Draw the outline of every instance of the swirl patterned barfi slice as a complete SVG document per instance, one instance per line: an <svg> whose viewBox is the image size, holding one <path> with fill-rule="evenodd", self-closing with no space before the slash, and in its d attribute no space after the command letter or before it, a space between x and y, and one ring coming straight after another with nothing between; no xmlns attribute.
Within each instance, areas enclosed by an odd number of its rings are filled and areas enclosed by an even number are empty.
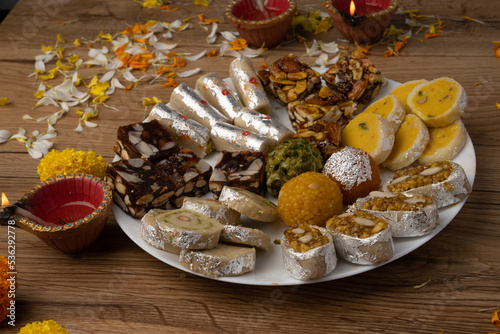
<svg viewBox="0 0 500 334"><path fill-rule="evenodd" d="M215 220L192 210L185 209L169 210L154 209L148 212L142 219L143 229L150 230L150 226L155 226L155 233L143 234L143 238L146 236L144 240L153 246L158 247L172 253L178 254L183 250L193 250L211 249L217 246L223 226Z"/></svg>

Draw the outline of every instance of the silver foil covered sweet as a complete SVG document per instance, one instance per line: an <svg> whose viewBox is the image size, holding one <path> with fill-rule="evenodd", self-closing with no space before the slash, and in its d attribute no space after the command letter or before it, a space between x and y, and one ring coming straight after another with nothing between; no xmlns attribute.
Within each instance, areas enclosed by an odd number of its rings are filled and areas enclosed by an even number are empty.
<svg viewBox="0 0 500 334"><path fill-rule="evenodd" d="M182 249L210 249L216 247L218 243L221 230L223 226L211 218L202 215L196 212L185 209L181 209L168 211L164 210L154 209L148 212L142 219L142 223L145 228L147 225L154 226L156 234L152 233L149 227L146 241L152 245L163 245L162 249L172 253L179 254ZM205 226L199 226L195 229L183 228L170 223L168 215L176 217L180 215L188 216L193 213L201 217L205 221Z"/></svg>
<svg viewBox="0 0 500 334"><path fill-rule="evenodd" d="M269 138L279 143L286 139L292 138L295 133L281 123L269 116L258 112L243 108L237 115L234 120L234 125L252 131Z"/></svg>
<svg viewBox="0 0 500 334"><path fill-rule="evenodd" d="M431 196L436 204L438 209L458 202L467 197L471 191L471 187L464 169L458 163L450 162L453 166L453 170L448 178L444 181L408 190L400 193L410 196L420 194ZM389 191L387 186L398 179L394 180L391 180L382 186L383 191Z"/></svg>
<svg viewBox="0 0 500 334"><path fill-rule="evenodd" d="M194 90L184 83L182 83L173 90L170 99L170 103L171 107L184 115L195 120L210 129L216 122L229 122L228 118L222 114L205 100L200 97Z"/></svg>
<svg viewBox="0 0 500 334"><path fill-rule="evenodd" d="M263 86L258 77L251 61L248 57L243 56L238 58L237 58L230 64L229 73L234 86L245 106L251 109L266 114L270 114L272 107Z"/></svg>
<svg viewBox="0 0 500 334"><path fill-rule="evenodd" d="M297 252L291 247L285 235L281 240L281 251L284 265L292 277L299 280L311 280L320 278L332 272L335 268L337 264L337 257L332 237L328 230L326 228L314 226L324 235L329 239L328 243L322 246L314 248L305 252Z"/></svg>
<svg viewBox="0 0 500 334"><path fill-rule="evenodd" d="M210 132L208 128L194 120L187 117L160 102L153 107L145 121L148 122L154 119L158 120L167 130L174 140L182 147L191 149L198 157L202 158L211 151L212 147Z"/></svg>
<svg viewBox="0 0 500 334"><path fill-rule="evenodd" d="M264 250L268 250L270 246L270 236L258 229L241 226L226 225L223 229L220 236L220 241L245 245L259 248Z"/></svg>
<svg viewBox="0 0 500 334"><path fill-rule="evenodd" d="M236 94L234 94L225 82L215 73L211 72L198 78L195 88L199 95L206 100L228 118L232 122L243 106Z"/></svg>
<svg viewBox="0 0 500 334"><path fill-rule="evenodd" d="M355 264L366 265L373 265L385 262L391 259L394 253L393 239L389 227L368 238L361 238L355 237L341 233L333 229L330 229L338 256L347 261Z"/></svg>
<svg viewBox="0 0 500 334"><path fill-rule="evenodd" d="M212 126L211 133L211 137L215 148L219 151L225 150L230 151L255 151L267 153L271 151L275 147L277 143L269 138L245 129L243 129L234 125L226 123L217 123Z"/></svg>
<svg viewBox="0 0 500 334"><path fill-rule="evenodd" d="M219 277L238 276L255 269L256 253L255 248L233 246L224 244L219 244L216 248L200 251L182 250L179 257L180 264L186 268L201 274L212 277Z"/></svg>
<svg viewBox="0 0 500 334"><path fill-rule="evenodd" d="M188 209L198 212L204 215L212 218L216 220L220 223L224 225L235 225L239 223L240 218L241 214L238 212L224 205L217 200L209 199L205 199L194 197L185 197L182 207Z"/></svg>
<svg viewBox="0 0 500 334"><path fill-rule="evenodd" d="M373 198L371 195L366 197L360 198L353 205L348 208L347 212L360 211L364 211L382 219L386 220L388 224L393 237L414 237L428 234L439 225L439 214L435 203L426 206L415 211L383 211L362 209L362 204ZM411 199L413 197L407 197Z"/></svg>

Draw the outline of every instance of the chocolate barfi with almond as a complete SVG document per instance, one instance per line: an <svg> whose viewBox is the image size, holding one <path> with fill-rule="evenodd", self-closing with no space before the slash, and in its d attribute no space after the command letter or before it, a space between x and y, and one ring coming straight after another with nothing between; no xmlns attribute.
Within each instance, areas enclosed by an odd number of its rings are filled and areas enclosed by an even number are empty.
<svg viewBox="0 0 500 334"><path fill-rule="evenodd" d="M209 181L210 190L218 197L224 186L234 187L247 190L257 194L262 195L265 189L264 181L265 156L262 152L242 151L221 151L220 153Z"/></svg>
<svg viewBox="0 0 500 334"><path fill-rule="evenodd" d="M149 160L140 158L116 161L107 166L105 180L110 183L113 189L113 197L116 203L126 212L136 218L140 218L152 208L156 208L171 209L170 199L174 196L176 189L176 185L169 179L154 165Z"/></svg>
<svg viewBox="0 0 500 334"><path fill-rule="evenodd" d="M145 158L154 163L167 157L179 151L180 147L171 137L167 130L163 127L159 121L155 120L148 122L131 124L119 127L117 133L117 140L113 148L116 154L123 159Z"/></svg>
<svg viewBox="0 0 500 334"><path fill-rule="evenodd" d="M179 208L183 203L184 197L199 197L204 195L209 192L209 179L212 173L212 167L205 161L196 156L193 151L187 149L183 149L167 158L158 162L157 167L161 172L166 177L175 185L175 193L171 200L172 206Z"/></svg>

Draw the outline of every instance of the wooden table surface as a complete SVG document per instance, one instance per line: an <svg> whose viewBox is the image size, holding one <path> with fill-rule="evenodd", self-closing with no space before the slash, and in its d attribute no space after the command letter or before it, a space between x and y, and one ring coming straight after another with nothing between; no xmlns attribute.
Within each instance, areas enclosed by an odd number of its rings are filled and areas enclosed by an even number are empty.
<svg viewBox="0 0 500 334"><path fill-rule="evenodd" d="M499 307L500 185L500 111L495 106L500 100L500 60L494 56L493 42L500 39L500 7L495 0L400 0L402 9L418 9L420 14L439 15L445 23L442 36L426 40L411 39L398 57L384 57L385 46L378 45L372 48L369 56L386 77L401 82L423 78L452 77L463 85L469 97L469 105L462 118L474 145L477 159L477 172L473 190L462 210L446 228L428 243L396 261L366 273L334 281L306 285L265 287L230 284L193 275L164 264L142 250L127 237L111 215L102 234L93 246L81 253L69 255L54 250L32 235L20 229L16 230L16 261L18 273L18 287L16 291L16 327L9 326L6 319L0 325L2 332L16 332L29 322L53 319L73 333L219 333L301 332L370 333L500 333L491 320L495 307ZM18 128L46 131L46 124L22 119L26 113L36 118L58 111L50 106L34 109L38 82L28 75L34 72L34 56L41 54L41 45L55 45L57 33L69 43L78 37L82 41L95 39L100 31L114 33L150 19L169 22L202 13L208 18L224 20L222 12L229 1L215 1L209 7L195 6L192 0L172 2L178 10L143 9L133 0L78 1L74 0L20 1L0 26L0 97L9 97L10 104L0 107L0 129L16 133ZM140 83L134 90L116 92L107 103L120 110L102 108L93 128L85 127L83 134L74 132L78 119L74 108L54 126L59 134L54 140L54 149L94 150L110 162L114 155L112 149L118 125L141 121L145 113L141 98L155 96L168 102L172 88ZM28 189L39 182L36 170L39 160L31 158L20 143L12 141L0 145L0 190L13 202L21 198ZM192 54L215 48L204 40L208 34L195 17L191 21L194 28L173 35L173 42L181 42L174 52ZM222 77L228 77L228 66L234 58L227 56L201 59L187 64L185 70L201 67L204 74L214 70ZM296 41L263 53L268 62L290 53L302 56L305 52L304 45ZM303 32L310 46L313 39L349 46L336 29L315 36ZM319 0L299 1L298 8L302 14L314 9L324 10ZM7 227L0 228L0 255L7 256ZM175 79L193 87L197 76ZM391 22L398 27L404 27L404 16L399 14ZM219 30L234 30L227 23L219 24ZM253 61L260 65L264 58L259 56ZM311 65L315 58L303 57ZM420 290L413 287L428 281ZM465 15L483 22L467 20ZM103 74L102 68L97 68L95 73ZM86 54L84 45L79 52ZM224 39L219 36L216 45Z"/></svg>

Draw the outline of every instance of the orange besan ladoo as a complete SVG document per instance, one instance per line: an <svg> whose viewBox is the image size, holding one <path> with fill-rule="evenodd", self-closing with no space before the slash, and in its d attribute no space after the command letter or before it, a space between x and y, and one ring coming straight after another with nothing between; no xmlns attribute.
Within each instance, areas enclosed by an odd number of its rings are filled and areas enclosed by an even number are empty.
<svg viewBox="0 0 500 334"><path fill-rule="evenodd" d="M363 150L353 147L346 146L332 154L327 161L323 169L324 174L337 183L343 195L343 204L351 204L355 202L357 198L367 196L372 191L379 189L381 181L379 169L373 158Z"/></svg>
<svg viewBox="0 0 500 334"><path fill-rule="evenodd" d="M299 175L286 182L280 190L278 197L278 213L286 224L291 226L296 224L305 223L312 225L325 226L326 221L333 216L342 213L342 194L337 184L323 174L315 172L307 172Z"/></svg>

